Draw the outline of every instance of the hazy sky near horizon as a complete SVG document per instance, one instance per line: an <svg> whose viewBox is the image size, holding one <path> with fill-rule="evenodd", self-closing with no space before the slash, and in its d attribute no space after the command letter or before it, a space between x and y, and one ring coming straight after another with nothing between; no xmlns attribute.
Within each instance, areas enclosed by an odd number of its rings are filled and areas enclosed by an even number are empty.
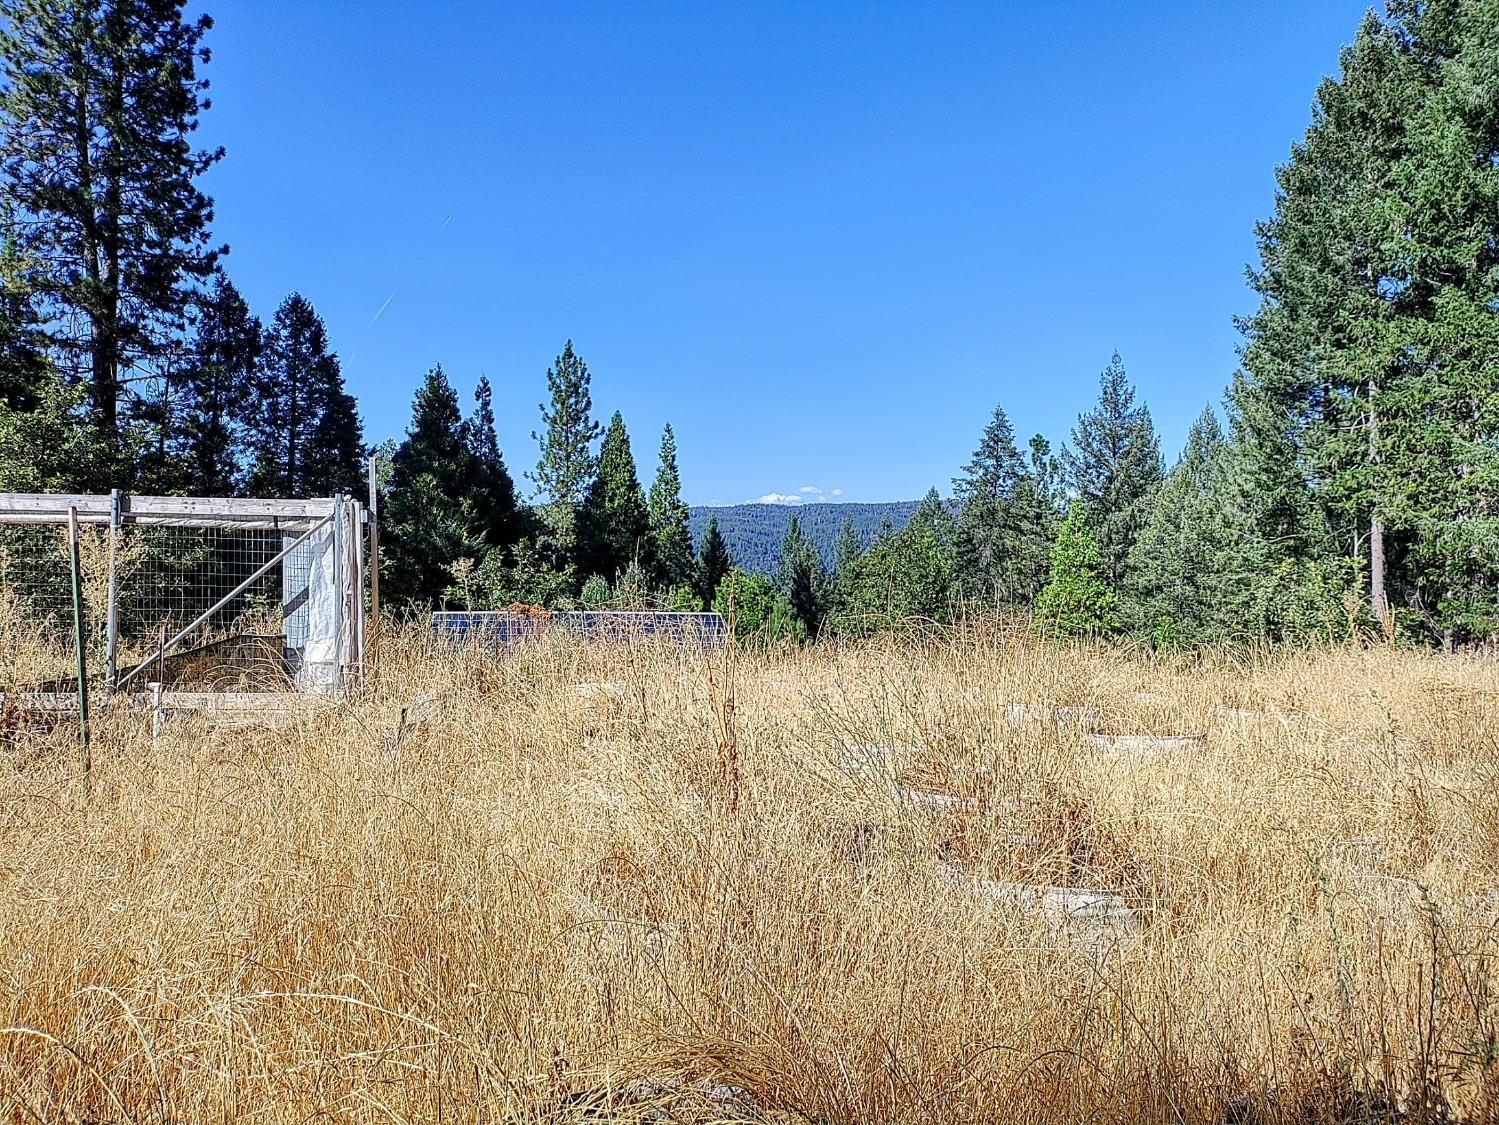
<svg viewBox="0 0 1499 1125"><path fill-rule="evenodd" d="M467 402L480 373L492 380L502 446L517 481L532 465L546 368L570 336L592 371L596 414L622 411L647 485L663 423L674 424L688 503L734 503L775 493L799 499L892 500L948 488L998 401L1022 438L1041 431L1058 444L1096 394L1097 375L1117 348L1175 458L1192 418L1221 395L1237 363L1234 318L1254 308L1243 270L1254 258L1253 224L1272 210L1275 168L1306 127L1317 82L1335 68L1367 5L1339 0L1045 4L844 2L398 3L381 0L212 0L212 99L198 138L228 151L204 182L216 201L215 236L233 247L224 267L267 323L285 294L300 290L324 316L372 442L402 434L422 374L441 361Z"/></svg>

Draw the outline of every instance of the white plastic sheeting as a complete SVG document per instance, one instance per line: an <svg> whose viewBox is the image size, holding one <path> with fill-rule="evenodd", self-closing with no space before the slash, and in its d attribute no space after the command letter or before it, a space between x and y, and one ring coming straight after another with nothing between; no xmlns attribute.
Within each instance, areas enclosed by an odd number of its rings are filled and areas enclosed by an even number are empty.
<svg viewBox="0 0 1499 1125"><path fill-rule="evenodd" d="M349 566L339 567L336 554L339 538L333 520L322 526L287 556L283 570L283 609L287 653L298 691L313 693L331 692L338 686L340 666L352 650L349 615L342 612L343 584L351 573ZM288 536L287 546L296 538Z"/></svg>

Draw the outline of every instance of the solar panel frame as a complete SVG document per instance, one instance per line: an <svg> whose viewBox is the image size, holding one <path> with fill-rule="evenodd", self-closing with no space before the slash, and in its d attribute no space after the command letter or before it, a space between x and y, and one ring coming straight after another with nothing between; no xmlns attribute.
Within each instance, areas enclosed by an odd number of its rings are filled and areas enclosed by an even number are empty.
<svg viewBox="0 0 1499 1125"><path fill-rule="evenodd" d="M721 614L712 612L596 611L561 611L543 615L504 611L438 611L433 614L431 626L434 636L460 643L482 643L501 648L508 648L559 629L585 642L625 642L643 637L666 637L705 648L720 648L728 638L728 627Z"/></svg>

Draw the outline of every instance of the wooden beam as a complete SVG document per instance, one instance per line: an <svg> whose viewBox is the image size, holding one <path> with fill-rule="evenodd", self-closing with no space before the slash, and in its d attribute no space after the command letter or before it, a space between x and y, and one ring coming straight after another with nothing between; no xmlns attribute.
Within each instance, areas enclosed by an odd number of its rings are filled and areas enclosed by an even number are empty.
<svg viewBox="0 0 1499 1125"><path fill-rule="evenodd" d="M335 502L330 498L292 500L235 498L122 496L119 516L124 525L190 526L259 529L299 530L332 514ZM0 524L66 524L70 508L77 511L80 522L96 524L110 523L115 499L109 495L0 493Z"/></svg>

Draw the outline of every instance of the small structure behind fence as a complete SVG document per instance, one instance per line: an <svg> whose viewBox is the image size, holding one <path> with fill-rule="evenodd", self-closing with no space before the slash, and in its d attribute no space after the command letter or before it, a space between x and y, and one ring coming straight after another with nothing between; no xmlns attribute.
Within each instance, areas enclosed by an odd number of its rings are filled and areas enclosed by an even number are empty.
<svg viewBox="0 0 1499 1125"><path fill-rule="evenodd" d="M706 648L722 645L729 634L724 619L719 613L596 611L551 612L495 611L445 611L433 613L432 628L435 636L455 641L466 641L504 648L553 631L560 631L587 641L625 641L646 637L662 637Z"/></svg>
<svg viewBox="0 0 1499 1125"><path fill-rule="evenodd" d="M148 684L200 693L333 692L362 675L365 638L362 589L364 575L363 508L348 497L301 500L133 496L117 492L110 495L0 494L0 636L28 654L24 666L10 668L1 684L8 692L61 695L78 691L68 526L75 513L80 530L79 577L83 598L83 647L90 679L97 677L107 693L146 691Z"/></svg>

